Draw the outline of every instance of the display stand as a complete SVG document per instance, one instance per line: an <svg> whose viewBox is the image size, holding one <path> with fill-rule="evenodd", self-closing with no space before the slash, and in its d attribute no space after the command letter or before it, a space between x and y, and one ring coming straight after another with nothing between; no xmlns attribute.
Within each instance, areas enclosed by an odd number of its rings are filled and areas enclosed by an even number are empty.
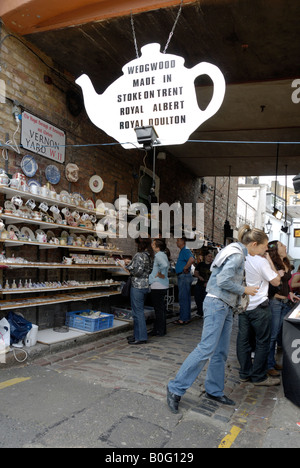
<svg viewBox="0 0 300 468"><path fill-rule="evenodd" d="M112 280L110 272L116 271L117 265L113 256L123 254L118 248L99 244L96 240L78 245L74 243L65 242L61 245L58 241L61 231L67 231L69 236L79 236L85 234L84 238L97 236L96 225L87 227L68 225L61 220L59 223L48 217L46 221L41 219L37 220L32 216L34 211L27 208L26 217L18 215L17 211L9 213L1 207L1 218L6 226L10 224L20 232L19 227L28 226L36 231L28 230L34 237L29 239L25 236L12 239L4 236L1 231L0 247L4 254L7 249L12 249L20 247L26 248L26 259L22 258L15 259L13 253L10 259L0 260L0 280L2 287L0 291L0 312L17 309L37 308L37 326L40 307L62 303L78 302L106 298L120 294L121 281ZM64 202L60 200L42 196L0 185L0 192L6 197L19 197L23 200L31 199L37 202L51 202L61 209L77 210L88 215L92 215L96 221L105 215L96 210ZM31 288L23 284L19 287L5 287L7 270L16 270L16 278L23 278L23 269L31 269L36 278L35 288ZM37 228L55 230L56 244L45 238L42 243L36 235ZM40 261L40 251L44 250L49 251L54 249L59 253L60 261L50 262L46 253L46 261ZM89 272L89 279L75 281L69 280L68 273L75 270L79 273L84 271ZM54 282L47 281L48 275L53 270L57 271L57 278ZM109 274L100 279L96 277L96 272L100 270ZM40 273L43 269L46 280L40 281ZM109 232L104 232L102 238L109 238ZM37 258L32 260L33 248ZM62 260L67 256L66 262Z"/></svg>
<svg viewBox="0 0 300 468"><path fill-rule="evenodd" d="M285 395L291 402L300 407L300 304L298 303L285 317L283 325L283 370L282 375L284 391Z"/></svg>

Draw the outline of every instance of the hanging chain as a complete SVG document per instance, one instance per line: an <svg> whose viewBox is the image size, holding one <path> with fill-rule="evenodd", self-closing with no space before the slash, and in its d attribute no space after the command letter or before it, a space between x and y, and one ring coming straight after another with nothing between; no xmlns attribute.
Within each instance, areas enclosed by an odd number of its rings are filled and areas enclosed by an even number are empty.
<svg viewBox="0 0 300 468"><path fill-rule="evenodd" d="M176 27L182 12L183 2L183 0L181 0L181 3L180 8L178 13L173 27L168 39L167 43L163 52L165 55L170 43L170 42L172 38Z"/></svg>
<svg viewBox="0 0 300 468"><path fill-rule="evenodd" d="M183 2L185 0L181 0L181 3L179 11L176 18L175 22L171 31L167 42L165 48L163 52L165 55L168 48L175 31L176 27L182 12ZM137 59L139 58L139 54L137 42L136 33L135 29L134 18L132 12L131 13L131 23L133 36L136 53Z"/></svg>
<svg viewBox="0 0 300 468"><path fill-rule="evenodd" d="M132 12L131 13L131 22L133 35L135 47L137 59L139 58L139 55L138 48L136 35L135 28L134 20Z"/></svg>

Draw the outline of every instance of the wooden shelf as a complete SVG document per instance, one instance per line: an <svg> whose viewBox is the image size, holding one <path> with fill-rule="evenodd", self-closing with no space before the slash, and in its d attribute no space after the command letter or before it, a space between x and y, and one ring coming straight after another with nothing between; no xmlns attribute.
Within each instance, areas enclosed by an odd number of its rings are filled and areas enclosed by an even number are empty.
<svg viewBox="0 0 300 468"><path fill-rule="evenodd" d="M78 232L82 232L98 235L96 229L89 229L82 227L77 226L77 227L64 224L59 224L41 221L42 220L37 220L5 214L1 214L1 218L10 222L13 224L29 224L38 226L45 229L66 229ZM106 235L103 237L108 237L109 233L106 231L102 233Z"/></svg>
<svg viewBox="0 0 300 468"><path fill-rule="evenodd" d="M95 269L104 269L102 270L111 269L115 269L117 265L109 264L98 264L94 263L82 264L72 264L70 265L58 263L36 263L30 262L32 263L0 263L0 268L27 268L56 269L66 268L71 269L86 269L90 268Z"/></svg>
<svg viewBox="0 0 300 468"><path fill-rule="evenodd" d="M46 296L34 297L26 299L9 300L5 301L0 301L0 311L6 310L24 308L34 307L38 307L46 305L70 302L85 301L91 299L95 299L99 298L108 297L122 294L118 291L110 291L112 292L84 293L78 293L62 295L52 296Z"/></svg>
<svg viewBox="0 0 300 468"><path fill-rule="evenodd" d="M39 195L34 194L16 189L11 188L7 186L0 185L0 192L1 192L11 197L18 196L27 200L30 199L34 199L35 201L42 202L44 201L50 204L54 204L61 207L65 207L69 208L73 210L78 210L85 213L92 214L100 218L106 215L94 209L93 210L87 209L81 206L63 202L60 200L55 199L57 198L46 197Z"/></svg>
<svg viewBox="0 0 300 468"><path fill-rule="evenodd" d="M65 246L57 244L44 243L40 243L36 241L25 241L5 239L0 238L0 242L4 243L11 247L24 245L37 246L41 249L68 248L69 250L84 251L93 251L98 253L119 254L123 254L123 252L119 250L115 249L108 249L101 246L97 248L82 246L82 247L71 245L65 245Z"/></svg>
<svg viewBox="0 0 300 468"><path fill-rule="evenodd" d="M119 286L122 284L119 282L112 282L114 283L96 284L83 285L67 286L56 287L50 288L46 287L40 288L27 288L7 289L9 290L4 289L0 290L1 295L22 294L26 294L38 292L43 292L45 293L55 291L57 292L69 290L77 290L75 289L85 290L95 288L105 288L103 287L109 288Z"/></svg>

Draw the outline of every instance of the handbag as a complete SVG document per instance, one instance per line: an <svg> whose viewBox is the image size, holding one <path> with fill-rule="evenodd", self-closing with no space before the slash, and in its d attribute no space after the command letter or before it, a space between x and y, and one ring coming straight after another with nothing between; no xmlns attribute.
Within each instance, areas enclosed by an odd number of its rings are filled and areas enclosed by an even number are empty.
<svg viewBox="0 0 300 468"><path fill-rule="evenodd" d="M32 328L32 323L28 321L22 316L10 311L8 315L7 320L9 322L10 328L10 338L11 344L13 344L18 343L18 342L23 340L27 334Z"/></svg>
<svg viewBox="0 0 300 468"><path fill-rule="evenodd" d="M240 296L235 307L233 309L234 313L241 314L246 311L249 305L250 300L249 296L244 293L242 296Z"/></svg>
<svg viewBox="0 0 300 468"><path fill-rule="evenodd" d="M131 275L123 286L121 293L123 297L130 297L131 285Z"/></svg>
<svg viewBox="0 0 300 468"><path fill-rule="evenodd" d="M234 313L241 314L246 311L249 305L250 301L250 297L244 293L243 295L238 297L237 303L233 310ZM244 270L243 282L243 286L246 287L246 277L245 272Z"/></svg>

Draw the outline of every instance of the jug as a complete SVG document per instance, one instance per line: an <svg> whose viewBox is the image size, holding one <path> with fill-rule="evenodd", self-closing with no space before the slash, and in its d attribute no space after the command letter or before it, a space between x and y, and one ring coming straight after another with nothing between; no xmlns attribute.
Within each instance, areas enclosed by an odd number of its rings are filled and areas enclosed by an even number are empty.
<svg viewBox="0 0 300 468"><path fill-rule="evenodd" d="M2 169L0 169L0 185L8 185L10 184L10 180L8 176L4 170Z"/></svg>
<svg viewBox="0 0 300 468"><path fill-rule="evenodd" d="M144 147L138 140L135 128L153 126L158 137L154 145L165 145L182 144L186 142L191 134L204 122L214 115L222 105L226 86L224 76L217 66L204 62L200 63L191 69L184 67L184 58L174 55L160 53L160 44L147 44L142 49L142 56L129 63L123 67L123 76L110 85L101 96L96 93L90 79L86 74L81 76L75 81L82 88L86 110L89 117L94 124L121 143L124 148ZM195 87L195 79L202 75L208 75L214 84L213 95L210 102L204 111L199 108Z"/></svg>

